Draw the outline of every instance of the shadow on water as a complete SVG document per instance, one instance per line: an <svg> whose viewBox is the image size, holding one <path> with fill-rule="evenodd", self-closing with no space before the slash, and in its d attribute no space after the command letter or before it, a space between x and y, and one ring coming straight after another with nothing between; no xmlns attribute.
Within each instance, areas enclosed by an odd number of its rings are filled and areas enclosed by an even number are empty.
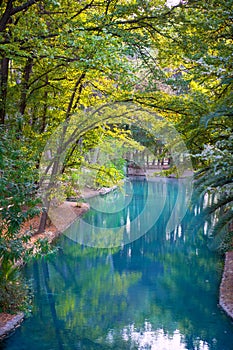
<svg viewBox="0 0 233 350"><path fill-rule="evenodd" d="M163 192L166 200L161 214L147 233L131 243L109 249L87 247L76 242L67 235L62 236L57 244L61 247L56 256L40 261L35 261L25 269L25 274L33 280L35 295L33 313L13 335L1 344L1 348L6 350L39 349L49 350L56 349L118 349L213 350L233 350L233 323L218 306L218 291L222 268L222 260L217 254L208 249L208 238L203 221L196 230L192 219L201 209L202 201L197 201L192 204L182 222L177 224L172 232L166 232L167 223L177 197L178 185L176 180L169 180L166 184L168 190L164 192L164 183L160 181L151 182L137 181L133 182L133 194L128 201L126 206L122 205L121 210L110 213L94 209L87 213L83 220L97 227L102 226L106 228L126 226L122 235L133 234L129 230L136 228L126 224L131 222L143 211L148 194L148 186L152 186L155 210Z"/></svg>

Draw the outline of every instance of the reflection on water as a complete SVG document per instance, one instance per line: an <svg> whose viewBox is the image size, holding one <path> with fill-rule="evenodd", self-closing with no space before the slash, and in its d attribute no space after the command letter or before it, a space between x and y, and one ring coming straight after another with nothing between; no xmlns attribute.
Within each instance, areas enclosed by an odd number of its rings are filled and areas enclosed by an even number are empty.
<svg viewBox="0 0 233 350"><path fill-rule="evenodd" d="M26 320L13 336L3 342L2 349L8 350L39 349L49 350L56 349L117 349L200 350L231 350L233 342L233 322L218 308L218 288L221 274L222 262L216 254L208 249L209 238L206 231L208 223L198 221L198 227L193 220L203 205L201 201L193 204L184 219L170 232L166 229L169 218L177 200L178 186L177 180L171 180L167 182L165 205L155 224L140 238L126 245L105 249L86 247L77 243L72 237L62 236L58 243L61 248L56 256L29 265L25 272L29 278L33 278L35 293L33 316ZM135 181L133 185L133 193L130 200L119 212L111 213L102 212L96 207L86 215L83 221L107 228L124 226L124 234L132 235L132 221L143 211L148 194L146 187L151 186L154 194L154 209L156 210L158 194L164 193L164 183L159 181L150 183ZM179 197L181 207L186 198ZM148 211L144 218L150 220ZM185 196L185 189L181 193Z"/></svg>
<svg viewBox="0 0 233 350"><path fill-rule="evenodd" d="M156 223L159 219L166 205L168 207L165 219L166 224L165 229L168 235L177 227L183 218L187 210L189 203L192 190L192 186L189 180L177 181L171 190L171 181L162 178L147 182L144 178L142 181L133 181L135 182L126 181L123 187L118 191L114 191L106 196L99 196L89 199L91 210L82 218L74 223L66 232L66 236L78 243L93 247L103 248L118 247L132 242L139 238L149 231ZM180 225L177 232L180 234Z"/></svg>
<svg viewBox="0 0 233 350"><path fill-rule="evenodd" d="M122 334L122 338L127 342L132 343L136 345L138 349L150 349L155 350L162 349L171 350L178 349L183 350L187 349L184 343L183 337L179 330L175 330L172 336L167 335L162 328L160 329L153 330L153 326L150 322L146 321L143 328L140 330L135 329L134 325L130 325L124 328ZM209 350L208 344L206 344L201 340L196 343L198 350ZM108 340L110 344L114 342L114 336L111 330L108 335Z"/></svg>

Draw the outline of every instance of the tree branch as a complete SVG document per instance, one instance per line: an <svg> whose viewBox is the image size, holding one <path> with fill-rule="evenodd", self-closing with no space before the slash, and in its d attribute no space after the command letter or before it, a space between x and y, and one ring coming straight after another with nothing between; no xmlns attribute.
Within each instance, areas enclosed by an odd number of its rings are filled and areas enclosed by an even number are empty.
<svg viewBox="0 0 233 350"><path fill-rule="evenodd" d="M11 16L15 14L24 10L26 10L33 5L40 1L41 0L30 0L21 5L14 8L13 7L10 13Z"/></svg>
<svg viewBox="0 0 233 350"><path fill-rule="evenodd" d="M41 0L29 0L23 4L19 6L13 7L13 0L8 0L5 10L0 20L0 32L3 32L8 24L11 17L12 16L15 14L27 9L36 3L40 1Z"/></svg>
<svg viewBox="0 0 233 350"><path fill-rule="evenodd" d="M80 76L76 82L68 105L66 113L66 122L69 119L73 106L74 101L76 93L80 84L82 83L82 81L85 77L86 73L84 71Z"/></svg>
<svg viewBox="0 0 233 350"><path fill-rule="evenodd" d="M94 0L91 0L91 2L87 4L82 8L74 15L70 18L71 20L78 16L83 12L90 7L91 7L92 3L93 5Z"/></svg>

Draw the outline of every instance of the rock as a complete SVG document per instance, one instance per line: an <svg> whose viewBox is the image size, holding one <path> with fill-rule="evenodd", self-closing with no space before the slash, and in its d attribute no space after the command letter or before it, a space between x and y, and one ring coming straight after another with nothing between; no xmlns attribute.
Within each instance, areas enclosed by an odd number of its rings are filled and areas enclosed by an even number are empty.
<svg viewBox="0 0 233 350"><path fill-rule="evenodd" d="M118 186L114 186L110 188L104 187L99 190L99 194L102 195L104 195L113 191L118 188L116 187Z"/></svg>
<svg viewBox="0 0 233 350"><path fill-rule="evenodd" d="M17 328L23 320L24 319L24 315L21 311L19 314L13 315L2 313L4 314L0 314L0 339L2 339L6 337L6 336Z"/></svg>
<svg viewBox="0 0 233 350"><path fill-rule="evenodd" d="M231 252L227 252L226 254L225 261L224 270L220 287L220 297L219 304L228 315L233 318L233 266L233 251Z"/></svg>

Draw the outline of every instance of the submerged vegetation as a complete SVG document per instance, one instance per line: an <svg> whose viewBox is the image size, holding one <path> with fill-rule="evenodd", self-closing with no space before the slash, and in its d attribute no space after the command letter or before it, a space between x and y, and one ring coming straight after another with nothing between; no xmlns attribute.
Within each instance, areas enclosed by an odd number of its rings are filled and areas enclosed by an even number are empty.
<svg viewBox="0 0 233 350"><path fill-rule="evenodd" d="M0 311L17 311L25 305L25 297L22 293L20 272L16 265L19 260L25 262L32 256L33 249L24 251L31 234L19 234L23 223L41 210L39 184L40 179L39 172L41 155L46 144L59 125L67 126L75 114L78 121L76 136L63 161L63 167L53 174L57 181L65 187L65 196L73 196L78 194L83 182L81 169L85 168L93 186L99 187L115 185L123 178L126 152L142 152L146 148L158 158L169 157L168 149L136 120L121 117L127 113L127 103L133 103L139 110L144 109L173 125L182 137L193 159L193 166L197 172L196 186L200 194L208 193L210 199L205 210L207 218L212 218L208 235L219 235L223 241L226 233L232 230L233 170L232 133L233 129L232 56L233 47L232 32L232 0L221 2L215 0L201 1L183 1L173 6L168 6L165 0L147 1L142 0L76 1L37 0L31 1L6 0L0 2L0 221L0 283L1 287L0 302ZM48 249L46 242L38 242L38 254L45 254ZM42 214L41 230L46 226L46 205ZM102 106L110 106L107 114L99 118ZM103 161L106 154L112 154L111 161ZM122 109L114 110L115 103L122 104ZM102 163L97 161L101 153ZM228 244L232 248L232 239Z"/></svg>

